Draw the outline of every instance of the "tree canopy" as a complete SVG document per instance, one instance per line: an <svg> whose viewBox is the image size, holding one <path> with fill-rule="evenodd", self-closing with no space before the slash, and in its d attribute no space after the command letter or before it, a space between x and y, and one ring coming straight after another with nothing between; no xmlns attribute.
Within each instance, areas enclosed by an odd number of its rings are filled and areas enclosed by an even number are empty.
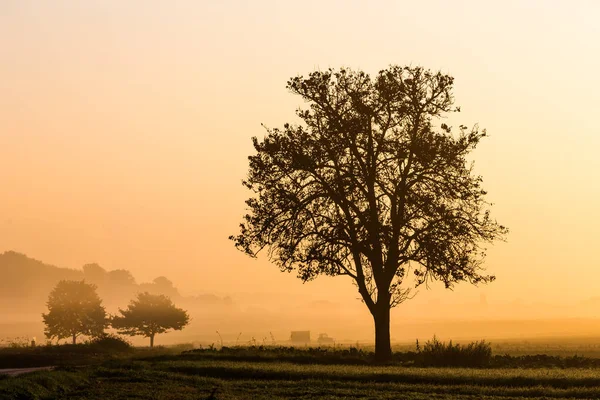
<svg viewBox="0 0 600 400"><path fill-rule="evenodd" d="M61 280L50 293L47 304L48 314L42 314L45 325L45 335L51 339L55 338L60 339L71 337L74 345L78 336L82 335L94 337L102 336L108 323L105 309L102 305L102 301L96 292L96 286L82 281Z"/></svg>
<svg viewBox="0 0 600 400"><path fill-rule="evenodd" d="M460 110L453 105L453 77L418 67L391 66L372 77L364 72L345 69L312 72L308 77L298 76L288 81L287 88L307 102L309 107L296 110L302 124L286 124L281 128L266 129L264 139L252 138L256 154L249 156L249 173L243 183L253 194L246 202L248 209L238 235L230 237L238 248L253 257L265 248L270 259L283 271L296 271L300 279L308 281L320 275L350 276L375 320L377 357L383 359L390 357L389 309L411 297L414 288L435 280L442 281L448 289L461 280L473 283L490 282L495 277L483 273L484 244L503 238L507 230L491 218L481 177L475 174L467 156L486 134L485 130L460 125L456 130L439 120L446 114Z"/></svg>
<svg viewBox="0 0 600 400"><path fill-rule="evenodd" d="M144 336L150 338L150 346L153 347L155 335L166 332L170 330L182 330L189 322L189 314L184 310L175 306L169 297L162 295L156 295L145 292L138 294L136 299L132 300L126 309L119 309L120 315L112 317L112 327L118 330L118 333L133 336Z"/></svg>

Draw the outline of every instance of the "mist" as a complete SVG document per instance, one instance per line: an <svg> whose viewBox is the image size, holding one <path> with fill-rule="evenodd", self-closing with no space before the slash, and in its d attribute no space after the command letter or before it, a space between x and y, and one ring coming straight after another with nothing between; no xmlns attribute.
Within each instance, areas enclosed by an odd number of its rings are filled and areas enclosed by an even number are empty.
<svg viewBox="0 0 600 400"><path fill-rule="evenodd" d="M97 285L97 290L108 313L113 315L126 306L136 293L145 291L168 295L176 305L187 310L191 317L190 325L184 330L157 336L157 344L164 345L190 343L199 346L217 345L290 344L291 331L311 331L311 340L316 340L319 334L326 333L340 344L373 345L372 317L357 296L333 300L324 295L311 297L292 295L263 288L255 288L255 292L232 292L224 295L212 293L208 287L203 291L181 294L177 284L168 278L168 271L149 282L140 282L126 269L106 270L101 265L90 263L78 269L61 268L12 251L8 251L0 255L0 330L2 339L34 338L41 343L45 342L41 314L46 311L46 302L50 291L60 279L81 280ZM599 310L600 298L592 298L573 304L545 304L523 299L503 303L491 301L482 293L466 302L454 302L425 294L425 300L415 298L393 309L392 341L397 344L413 343L417 339L424 340L434 336L457 340L498 340L544 338L568 338L593 336L600 328ZM145 345L145 338L135 337L132 342L139 345Z"/></svg>

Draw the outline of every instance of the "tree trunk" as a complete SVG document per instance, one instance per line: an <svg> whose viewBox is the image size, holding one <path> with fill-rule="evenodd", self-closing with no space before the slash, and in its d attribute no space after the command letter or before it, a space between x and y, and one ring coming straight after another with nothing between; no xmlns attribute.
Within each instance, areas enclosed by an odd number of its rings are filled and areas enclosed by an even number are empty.
<svg viewBox="0 0 600 400"><path fill-rule="evenodd" d="M150 347L153 348L154 344L154 338L155 334L154 333L150 335Z"/></svg>
<svg viewBox="0 0 600 400"><path fill-rule="evenodd" d="M76 334L72 334L72 344L75 345L76 343L76 339L77 335Z"/></svg>
<svg viewBox="0 0 600 400"><path fill-rule="evenodd" d="M375 311L373 314L375 326L375 358L377 362L384 363L390 361L392 356L390 334L390 309L389 302L378 302L375 306Z"/></svg>

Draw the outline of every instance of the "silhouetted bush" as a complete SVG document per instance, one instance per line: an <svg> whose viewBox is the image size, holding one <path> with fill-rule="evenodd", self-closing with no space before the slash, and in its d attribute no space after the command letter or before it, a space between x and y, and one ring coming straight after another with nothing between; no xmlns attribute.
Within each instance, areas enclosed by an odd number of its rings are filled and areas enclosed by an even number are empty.
<svg viewBox="0 0 600 400"><path fill-rule="evenodd" d="M485 367L490 365L492 360L492 349L490 344L482 340L464 345L454 344L450 340L448 343L440 341L434 336L432 340L426 342L422 349L418 354L417 363L423 366L448 367Z"/></svg>
<svg viewBox="0 0 600 400"><path fill-rule="evenodd" d="M117 335L111 334L106 334L104 336L92 339L88 344L92 349L97 350L103 352L121 352L128 351L132 349L131 343L127 340Z"/></svg>

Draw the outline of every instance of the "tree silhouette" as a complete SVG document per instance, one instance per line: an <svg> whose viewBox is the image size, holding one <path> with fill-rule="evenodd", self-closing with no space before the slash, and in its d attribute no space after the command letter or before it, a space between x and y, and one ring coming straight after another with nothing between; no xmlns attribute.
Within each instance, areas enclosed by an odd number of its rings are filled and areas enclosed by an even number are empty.
<svg viewBox="0 0 600 400"><path fill-rule="evenodd" d="M50 339L56 338L61 339L71 337L75 345L77 337L81 335L96 337L103 335L108 324L105 309L102 305L102 301L97 294L95 285L79 281L61 280L50 293L47 304L49 312L42 315L45 326L45 335Z"/></svg>
<svg viewBox="0 0 600 400"><path fill-rule="evenodd" d="M112 285L120 286L132 286L136 284L135 279L130 271L122 269L117 269L108 272L108 278Z"/></svg>
<svg viewBox="0 0 600 400"><path fill-rule="evenodd" d="M154 346L154 338L156 334L164 333L171 329L176 330L182 330L189 322L189 317L186 311L180 308L175 307L170 298L164 295L156 295L145 292L137 295L137 299L132 300L126 310L118 309L121 315L112 317L112 327L118 330L119 333L134 336L140 335L150 338L150 347Z"/></svg>
<svg viewBox="0 0 600 400"><path fill-rule="evenodd" d="M494 276L482 275L483 243L501 239L508 230L491 219L480 177L474 174L466 158L486 132L461 125L456 133L447 124L434 125L444 114L460 110L453 107L453 77L418 67L390 66L372 78L364 72L345 69L312 72L307 78L300 76L288 81L287 88L309 103L309 108L296 110L303 124L285 124L283 129L268 129L263 140L252 138L256 154L249 156L249 177L242 183L254 193L246 202L249 209L238 235L230 237L238 248L253 257L266 248L270 259L283 271L296 271L300 280L309 281L321 274L351 276L374 319L375 327L376 357L383 362L391 357L390 336L390 309L412 296L411 289L435 280L441 280L448 289L461 280L476 283L493 281Z"/></svg>
<svg viewBox="0 0 600 400"><path fill-rule="evenodd" d="M86 264L82 266L84 276L87 281L95 284L99 284L100 286L104 285L106 281L108 276L108 272L106 270L96 263L89 263L91 264Z"/></svg>
<svg viewBox="0 0 600 400"><path fill-rule="evenodd" d="M167 278L163 276L159 276L153 280L151 284L145 284L139 285L148 289L147 291L151 293L158 294L164 294L172 299L180 296L178 289L174 285L172 281Z"/></svg>

